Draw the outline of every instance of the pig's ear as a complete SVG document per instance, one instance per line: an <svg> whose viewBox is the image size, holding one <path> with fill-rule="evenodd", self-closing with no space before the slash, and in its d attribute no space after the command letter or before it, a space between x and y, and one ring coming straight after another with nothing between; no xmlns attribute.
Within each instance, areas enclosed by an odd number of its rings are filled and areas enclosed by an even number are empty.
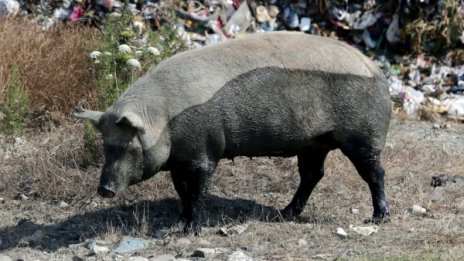
<svg viewBox="0 0 464 261"><path fill-rule="evenodd" d="M145 127L143 122L139 115L136 114L132 112L125 112L116 120L116 124L122 126L129 127L127 128L132 128L143 134L144 132L145 134Z"/></svg>
<svg viewBox="0 0 464 261"><path fill-rule="evenodd" d="M73 113L72 113L74 117L81 119L90 121L94 126L98 128L98 125L101 118L103 114L103 112L97 111L87 110L83 108L83 104L86 102L83 100L81 100L78 105L75 109Z"/></svg>

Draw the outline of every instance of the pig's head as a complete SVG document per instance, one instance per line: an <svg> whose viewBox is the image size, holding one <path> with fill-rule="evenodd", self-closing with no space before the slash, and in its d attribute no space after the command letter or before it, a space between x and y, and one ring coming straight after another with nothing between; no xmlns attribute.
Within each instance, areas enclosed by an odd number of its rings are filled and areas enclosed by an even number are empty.
<svg viewBox="0 0 464 261"><path fill-rule="evenodd" d="M103 197L114 197L116 193L131 185L138 183L151 177L159 171L168 158L169 150L169 145L163 135L162 131L146 125L139 115L133 112L125 110L109 110L105 113L96 111L84 110L81 105L74 114L77 118L88 120L101 132L103 140L105 160L102 170L98 192Z"/></svg>

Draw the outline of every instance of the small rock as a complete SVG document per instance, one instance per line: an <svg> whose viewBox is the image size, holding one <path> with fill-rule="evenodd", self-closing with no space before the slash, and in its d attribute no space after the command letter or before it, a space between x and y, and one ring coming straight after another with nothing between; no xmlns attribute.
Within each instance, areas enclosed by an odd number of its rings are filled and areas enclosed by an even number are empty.
<svg viewBox="0 0 464 261"><path fill-rule="evenodd" d="M4 198L0 197L0 204L5 204L5 202L6 202Z"/></svg>
<svg viewBox="0 0 464 261"><path fill-rule="evenodd" d="M411 209L411 213L414 215L422 216L426 213L426 209L418 205L413 205Z"/></svg>
<svg viewBox="0 0 464 261"><path fill-rule="evenodd" d="M84 259L78 256L73 256L72 261L84 261Z"/></svg>
<svg viewBox="0 0 464 261"><path fill-rule="evenodd" d="M434 202L439 202L443 201L443 197L441 193L436 189L432 191L429 196L431 201Z"/></svg>
<svg viewBox="0 0 464 261"><path fill-rule="evenodd" d="M436 123L432 125L432 128L435 129L440 129L440 124Z"/></svg>
<svg viewBox="0 0 464 261"><path fill-rule="evenodd" d="M230 261L252 261L253 259L241 251L235 251L227 257L227 260Z"/></svg>
<svg viewBox="0 0 464 261"><path fill-rule="evenodd" d="M243 224L245 225L238 225L226 228L227 227L220 228L220 229L219 233L226 236L238 235L243 233L248 227L250 225L246 224Z"/></svg>
<svg viewBox="0 0 464 261"><path fill-rule="evenodd" d="M90 248L91 254L95 254L96 255L108 253L110 251L108 247L103 246L99 246L95 244L96 245L93 245L91 249Z"/></svg>
<svg viewBox="0 0 464 261"><path fill-rule="evenodd" d="M58 207L62 208L66 208L70 205L69 204L63 201L61 201L58 203Z"/></svg>
<svg viewBox="0 0 464 261"><path fill-rule="evenodd" d="M445 174L440 174L442 175L434 176L432 177L431 186L436 187L440 186L444 186L448 180L449 179L447 175Z"/></svg>
<svg viewBox="0 0 464 261"><path fill-rule="evenodd" d="M140 256L132 256L134 257L130 257L126 260L129 261L148 261L148 259L144 257Z"/></svg>
<svg viewBox="0 0 464 261"><path fill-rule="evenodd" d="M209 258L209 259L216 255L217 253L215 249L213 248L200 248L196 250L195 250L193 254L192 253L192 257Z"/></svg>
<svg viewBox="0 0 464 261"><path fill-rule="evenodd" d="M451 182L456 183L460 182L462 178L462 177L458 175L454 175L450 178Z"/></svg>
<svg viewBox="0 0 464 261"><path fill-rule="evenodd" d="M162 255L155 258L151 259L151 261L172 261L176 260L177 261L176 257L171 255L169 255L165 254L167 255Z"/></svg>
<svg viewBox="0 0 464 261"><path fill-rule="evenodd" d="M12 261L12 260L9 256L0 254L0 261Z"/></svg>
<svg viewBox="0 0 464 261"><path fill-rule="evenodd" d="M415 232L415 228L411 228L409 229L408 230L409 233L414 233Z"/></svg>
<svg viewBox="0 0 464 261"><path fill-rule="evenodd" d="M361 211L357 208L351 208L350 210L352 214L359 214L360 212Z"/></svg>
<svg viewBox="0 0 464 261"><path fill-rule="evenodd" d="M158 239L162 239L166 237L167 235L167 233L161 230L158 230L154 232L153 235L154 237Z"/></svg>
<svg viewBox="0 0 464 261"><path fill-rule="evenodd" d="M129 252L146 248L149 246L149 241L145 240L141 238L137 238L133 239L128 239L122 240L120 244L118 246L114 251L118 254L123 254Z"/></svg>
<svg viewBox="0 0 464 261"><path fill-rule="evenodd" d="M374 233L378 232L379 227L377 225L367 226L356 226L350 225L349 228L355 232L359 234L364 236L368 236Z"/></svg>
<svg viewBox="0 0 464 261"><path fill-rule="evenodd" d="M298 241L298 245L301 246L307 246L308 244L306 240L304 239L299 239Z"/></svg>
<svg viewBox="0 0 464 261"><path fill-rule="evenodd" d="M339 229L338 227L335 231L336 234L343 238L347 238L348 236L348 235L344 229L339 227Z"/></svg>

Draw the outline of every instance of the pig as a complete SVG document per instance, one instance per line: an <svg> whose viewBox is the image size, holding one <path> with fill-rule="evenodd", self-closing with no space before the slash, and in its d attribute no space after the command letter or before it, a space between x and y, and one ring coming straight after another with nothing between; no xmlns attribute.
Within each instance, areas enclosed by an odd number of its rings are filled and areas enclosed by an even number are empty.
<svg viewBox="0 0 464 261"><path fill-rule="evenodd" d="M357 171L370 189L373 207L373 216L369 221L377 223L389 220L390 213L384 190L384 171L380 159L385 143L391 115L391 104L388 86L385 76L375 63L353 47L334 39L292 32L275 32L255 34L180 53L162 62L132 84L106 112L93 111L78 107L74 114L78 118L89 120L102 134L105 159L97 192L103 197L113 197L126 187L148 179L161 170L168 170L182 205L182 212L180 216L184 231L197 233L201 231L201 201L205 197L211 177L221 159L242 156L297 157L300 184L292 200L280 213L285 217L293 218L302 212L311 193L324 174L324 161L330 150L339 149L353 163Z"/></svg>

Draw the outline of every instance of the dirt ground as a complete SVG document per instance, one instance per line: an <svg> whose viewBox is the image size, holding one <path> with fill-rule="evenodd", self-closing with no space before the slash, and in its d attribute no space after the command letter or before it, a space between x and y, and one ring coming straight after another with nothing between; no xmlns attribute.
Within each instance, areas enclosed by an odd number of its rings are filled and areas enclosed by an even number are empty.
<svg viewBox="0 0 464 261"><path fill-rule="evenodd" d="M367 236L358 234L350 226L371 226L362 222L372 214L370 193L366 184L357 174L349 161L338 151L331 152L325 164L326 174L313 193L302 215L293 221L285 221L279 218L278 211L290 201L299 183L295 158L242 158L222 161L216 172L210 188L210 195L206 203L205 224L201 237L181 235L178 231L177 220L181 206L167 173L160 173L142 184L131 187L112 200L102 199L95 193L99 176L97 160L87 155L83 147L83 125L79 123L58 127L53 127L42 133L28 133L22 138L0 137L0 253L19 260L173 260L247 260L245 256L258 260L385 260L464 260L464 124L450 122L440 127L428 122L408 121L394 118L382 159L386 172L386 191L392 214L391 222L379 225L377 232ZM144 238L148 244L143 248L120 254L115 249L123 239ZM220 235L220 229L239 225L246 229L240 234ZM436 187L431 186L432 177L441 175L449 180ZM410 210L414 204L426 209L426 213L414 213ZM337 228L342 228L348 236L336 235ZM233 258L233 251L241 251L242 258Z"/></svg>

